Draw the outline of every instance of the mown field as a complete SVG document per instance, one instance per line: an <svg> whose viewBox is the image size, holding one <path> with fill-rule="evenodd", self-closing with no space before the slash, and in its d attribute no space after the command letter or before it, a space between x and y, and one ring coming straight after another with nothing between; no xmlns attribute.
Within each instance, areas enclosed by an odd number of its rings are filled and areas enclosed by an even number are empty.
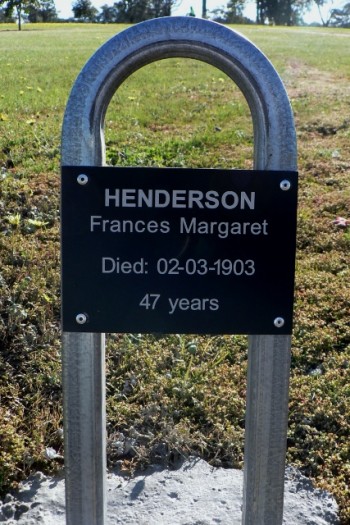
<svg viewBox="0 0 350 525"><path fill-rule="evenodd" d="M63 455L60 351L59 192L60 132L64 109L72 84L85 61L100 45L123 27L110 25L26 25L21 33L9 25L0 25L0 433L0 490L2 495L33 470L55 471L63 466L60 457L48 460L47 447ZM339 504L342 524L350 524L350 254L350 34L349 30L239 26L238 30L247 36L267 54L283 78L294 110L298 140L300 183L298 221L296 291L287 460L312 479L316 485L333 493ZM107 349L108 464L130 470L157 461L171 461L180 454L197 454L216 465L242 468L243 458L247 349L246 337L227 336L110 334ZM106 117L107 160L111 165L252 168L252 127L247 104L232 82L221 72L205 64L185 59L170 59L145 67L127 80L114 96Z"/></svg>

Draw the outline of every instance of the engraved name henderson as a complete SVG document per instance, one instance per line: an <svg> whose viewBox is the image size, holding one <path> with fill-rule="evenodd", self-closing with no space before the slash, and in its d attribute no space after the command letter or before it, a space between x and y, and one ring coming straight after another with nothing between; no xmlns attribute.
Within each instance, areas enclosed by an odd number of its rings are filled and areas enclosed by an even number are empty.
<svg viewBox="0 0 350 525"><path fill-rule="evenodd" d="M118 188L112 190L106 187L104 197L104 207L127 208L161 208L188 209L192 210L201 209L215 210L219 208L230 210L255 210L256 192L237 192L229 190L221 193L214 190L204 191L193 189L175 189L171 190L157 189ZM230 235L268 235L268 223L265 219L261 222L237 221L233 222L225 221L207 221L199 220L195 217L180 217L179 230L182 234L213 234L222 239L226 238ZM99 215L93 215L90 219L90 232L128 233L169 233L171 228L170 222L165 220L158 222L157 221L106 219Z"/></svg>

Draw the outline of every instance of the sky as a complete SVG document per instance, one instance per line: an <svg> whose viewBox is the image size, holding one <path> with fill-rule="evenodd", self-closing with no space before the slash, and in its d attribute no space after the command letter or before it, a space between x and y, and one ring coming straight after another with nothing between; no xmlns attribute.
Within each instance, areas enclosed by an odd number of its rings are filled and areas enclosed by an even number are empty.
<svg viewBox="0 0 350 525"><path fill-rule="evenodd" d="M189 12L192 5L196 16L201 16L202 4L202 0L178 0L178 7L173 10L172 15L187 15ZM56 9L60 17L64 18L68 18L72 16L71 6L75 0L55 0ZM315 3L315 7L308 13L304 14L304 21L307 23L317 22L322 23ZM229 0L207 0L207 10L209 11L219 7L226 6ZM323 9L324 16L326 19L330 8L339 7L345 3L345 1L339 0L334 0L334 3L329 2ZM255 20L256 6L255 2L248 2L245 13L251 19ZM102 5L112 5L118 0L91 0L93 5L99 9Z"/></svg>

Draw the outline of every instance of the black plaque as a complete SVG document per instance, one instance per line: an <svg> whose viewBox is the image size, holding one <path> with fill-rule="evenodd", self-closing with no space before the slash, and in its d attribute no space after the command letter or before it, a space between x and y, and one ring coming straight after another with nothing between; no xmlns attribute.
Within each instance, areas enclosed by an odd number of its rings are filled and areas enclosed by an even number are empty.
<svg viewBox="0 0 350 525"><path fill-rule="evenodd" d="M253 334L290 334L292 329L297 193L297 176L296 172L158 168L62 167L62 315L64 332L129 332Z"/></svg>

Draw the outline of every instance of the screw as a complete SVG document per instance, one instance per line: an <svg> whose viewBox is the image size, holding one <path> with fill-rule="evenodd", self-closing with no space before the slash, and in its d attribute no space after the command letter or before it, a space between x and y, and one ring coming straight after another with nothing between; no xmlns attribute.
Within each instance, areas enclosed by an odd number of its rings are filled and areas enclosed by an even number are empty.
<svg viewBox="0 0 350 525"><path fill-rule="evenodd" d="M280 189L283 191L288 191L291 187L291 182L288 180L285 179L280 182Z"/></svg>
<svg viewBox="0 0 350 525"><path fill-rule="evenodd" d="M76 317L76 322L81 325L85 324L86 323L88 319L87 315L83 313L78 313Z"/></svg>
<svg viewBox="0 0 350 525"><path fill-rule="evenodd" d="M274 324L276 328L282 328L284 326L285 322L285 320L281 317L277 317L276 319L275 317Z"/></svg>
<svg viewBox="0 0 350 525"><path fill-rule="evenodd" d="M77 176L77 181L80 185L84 185L87 184L88 180L88 176L85 174L81 174Z"/></svg>

